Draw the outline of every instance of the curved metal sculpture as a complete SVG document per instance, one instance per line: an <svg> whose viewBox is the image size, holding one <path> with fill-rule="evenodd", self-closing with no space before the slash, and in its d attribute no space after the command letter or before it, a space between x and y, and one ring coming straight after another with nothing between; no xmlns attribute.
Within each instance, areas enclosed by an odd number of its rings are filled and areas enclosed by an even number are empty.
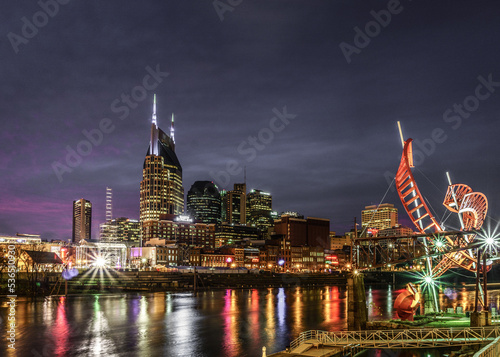
<svg viewBox="0 0 500 357"><path fill-rule="evenodd" d="M404 143L401 161L395 179L397 191L403 205L409 217L418 230L422 233L431 235L443 232L442 228L430 211L421 194L411 171L413 167L412 139L408 139ZM443 205L452 212L458 213L463 231L477 230L481 228L485 218L488 207L487 199L484 194L472 190L469 186L461 184L450 185L444 198ZM475 271L476 260L471 251L465 250L446 254L433 266L432 261L428 259L428 274L433 278L439 277L449 269L455 267L461 267L470 271ZM454 240L448 236L444 236L443 251L459 246L465 246L474 240L476 234L468 234L463 241ZM433 238L427 237L428 241L433 243Z"/></svg>
<svg viewBox="0 0 500 357"><path fill-rule="evenodd" d="M394 304L394 308L396 311L398 317L403 321L413 321L413 317L420 303L420 294L417 289L412 283L408 283L405 290L396 297Z"/></svg>
<svg viewBox="0 0 500 357"><path fill-rule="evenodd" d="M395 179L396 187L401 201L409 217L417 228L422 233L435 233L443 231L437 221L431 213L418 188L411 170L414 166L413 164L412 139L408 139L404 143L402 158ZM420 210L425 212L421 214Z"/></svg>

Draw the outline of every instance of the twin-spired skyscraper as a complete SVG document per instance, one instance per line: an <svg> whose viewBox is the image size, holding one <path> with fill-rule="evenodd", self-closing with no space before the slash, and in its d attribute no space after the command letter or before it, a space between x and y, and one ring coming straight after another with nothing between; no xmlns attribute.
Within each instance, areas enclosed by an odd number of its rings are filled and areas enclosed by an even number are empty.
<svg viewBox="0 0 500 357"><path fill-rule="evenodd" d="M174 121L174 117L172 113L170 135L168 135L158 127L156 113L156 96L154 94L150 144L143 166L143 179L140 185L140 219L142 226L142 237L143 241L158 237L158 226L161 215L168 214L178 215L184 213L184 190L182 184L182 168L175 152Z"/></svg>

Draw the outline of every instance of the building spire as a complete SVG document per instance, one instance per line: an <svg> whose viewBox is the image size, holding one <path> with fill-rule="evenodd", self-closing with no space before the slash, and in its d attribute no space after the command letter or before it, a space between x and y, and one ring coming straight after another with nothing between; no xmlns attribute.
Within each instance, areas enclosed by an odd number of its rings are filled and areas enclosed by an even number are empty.
<svg viewBox="0 0 500 357"><path fill-rule="evenodd" d="M157 155L159 154L158 145L158 129L156 113L156 94L154 94L153 103L153 110L152 119L151 132L150 153L152 155Z"/></svg>
<svg viewBox="0 0 500 357"><path fill-rule="evenodd" d="M152 123L153 124L156 126L157 126L156 108L156 94L154 94L153 105Z"/></svg>
<svg viewBox="0 0 500 357"><path fill-rule="evenodd" d="M174 127L174 113L172 113L171 126L170 133L170 137L173 143L175 144Z"/></svg>

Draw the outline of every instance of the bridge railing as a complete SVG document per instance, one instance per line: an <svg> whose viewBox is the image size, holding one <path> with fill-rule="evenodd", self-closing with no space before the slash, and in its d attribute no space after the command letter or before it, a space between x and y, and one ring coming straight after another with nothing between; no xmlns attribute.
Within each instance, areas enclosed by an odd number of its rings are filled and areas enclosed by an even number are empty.
<svg viewBox="0 0 500 357"><path fill-rule="evenodd" d="M500 356L500 337L499 337L494 340L494 341L483 348L474 354L473 357L496 357Z"/></svg>
<svg viewBox="0 0 500 357"><path fill-rule="evenodd" d="M492 327L462 328L437 328L431 329L427 328L419 329L393 330L380 330L328 332L326 331L312 330L301 333L297 339L292 342L290 346L292 350L309 340L314 340L321 344L340 347L357 345L367 348L413 348L436 347L442 347L466 344L476 344L494 340L500 336L500 326Z"/></svg>

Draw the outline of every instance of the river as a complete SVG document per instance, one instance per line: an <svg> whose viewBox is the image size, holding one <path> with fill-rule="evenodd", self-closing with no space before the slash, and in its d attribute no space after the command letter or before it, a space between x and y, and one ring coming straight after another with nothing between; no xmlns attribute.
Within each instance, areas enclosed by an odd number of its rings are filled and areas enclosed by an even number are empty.
<svg viewBox="0 0 500 357"><path fill-rule="evenodd" d="M194 357L261 357L262 347L266 346L268 354L284 349L300 332L312 329L335 331L346 329L346 287L331 286L314 288L229 289L225 290L202 292L195 296L191 293L104 294L98 295L41 298L35 301L19 298L16 308L16 350L8 349L6 343L0 343L0 356L143 356ZM392 308L393 300L399 291L392 288L366 286L370 320L387 319L395 314ZM441 294L442 307L461 306L470 309L474 295L470 288L449 288ZM442 356L440 352L425 351L385 354L388 352L373 350L364 356ZM4 298L0 308L0 329L6 334L7 305ZM499 289L490 292L490 301L498 307Z"/></svg>

